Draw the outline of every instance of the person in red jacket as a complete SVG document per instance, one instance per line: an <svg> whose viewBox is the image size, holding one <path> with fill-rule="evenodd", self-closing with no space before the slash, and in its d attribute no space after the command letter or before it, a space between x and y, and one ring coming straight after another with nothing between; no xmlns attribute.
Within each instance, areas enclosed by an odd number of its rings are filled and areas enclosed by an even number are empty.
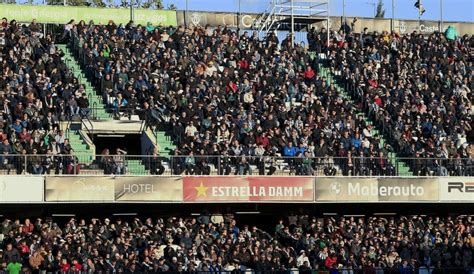
<svg viewBox="0 0 474 274"><path fill-rule="evenodd" d="M247 60L243 59L239 61L239 65L240 69L244 70L248 70L249 68L249 64Z"/></svg>
<svg viewBox="0 0 474 274"><path fill-rule="evenodd" d="M26 240L22 240L18 246L18 249L22 257L27 256L28 256L30 252L30 248L29 247L26 243Z"/></svg>
<svg viewBox="0 0 474 274"><path fill-rule="evenodd" d="M75 272L81 272L83 267L78 261L79 260L75 259L73 260L73 264L72 271Z"/></svg>
<svg viewBox="0 0 474 274"><path fill-rule="evenodd" d="M21 230L22 234L30 235L34 230L34 226L30 221L29 219L26 219L24 224L22 225Z"/></svg>
<svg viewBox="0 0 474 274"><path fill-rule="evenodd" d="M70 264L68 263L67 259L63 258L61 261L60 268L61 268L61 272L69 272L69 271L71 268Z"/></svg>
<svg viewBox="0 0 474 274"><path fill-rule="evenodd" d="M325 267L328 269L330 269L334 266L332 265L337 265L337 257L335 253L331 253L330 256L327 257L325 261Z"/></svg>
<svg viewBox="0 0 474 274"><path fill-rule="evenodd" d="M382 104L382 100L379 95L376 95L374 98L374 103L378 106L380 107Z"/></svg>
<svg viewBox="0 0 474 274"><path fill-rule="evenodd" d="M226 87L226 92L229 93L236 93L238 91L238 87L237 87L236 83L232 82L234 81L229 81L228 85Z"/></svg>
<svg viewBox="0 0 474 274"><path fill-rule="evenodd" d="M262 148L266 148L269 144L269 140L268 137L267 137L265 132L264 132L259 136L257 136L256 141L257 144L260 144L264 147Z"/></svg>
<svg viewBox="0 0 474 274"><path fill-rule="evenodd" d="M18 135L18 139L19 137L20 142L25 143L29 142L31 138L31 136L29 132L28 133L27 128L22 128L22 130Z"/></svg>
<svg viewBox="0 0 474 274"><path fill-rule="evenodd" d="M308 66L304 72L304 75L305 81L307 84L311 82L314 78L316 74L315 75L315 71L310 67L312 66Z"/></svg>

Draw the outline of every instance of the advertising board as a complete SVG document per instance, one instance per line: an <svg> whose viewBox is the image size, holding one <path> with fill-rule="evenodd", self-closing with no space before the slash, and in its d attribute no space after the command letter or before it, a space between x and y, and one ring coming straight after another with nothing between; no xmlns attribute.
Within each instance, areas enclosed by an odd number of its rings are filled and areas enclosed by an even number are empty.
<svg viewBox="0 0 474 274"><path fill-rule="evenodd" d="M195 177L183 177L183 202L235 202L244 201L277 202L312 202L314 199L314 179L310 177L248 177L226 176L209 177L205 176L199 176Z"/></svg>

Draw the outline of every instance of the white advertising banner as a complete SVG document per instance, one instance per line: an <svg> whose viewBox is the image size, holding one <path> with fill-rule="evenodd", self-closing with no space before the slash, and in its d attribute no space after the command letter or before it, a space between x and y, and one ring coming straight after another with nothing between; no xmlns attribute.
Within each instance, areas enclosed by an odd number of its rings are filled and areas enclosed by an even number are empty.
<svg viewBox="0 0 474 274"><path fill-rule="evenodd" d="M316 178L316 202L396 202L414 202L418 201L429 202L438 202L438 182L436 178L363 178L345 177L323 178Z"/></svg>
<svg viewBox="0 0 474 274"><path fill-rule="evenodd" d="M439 190L440 192L439 197L441 202L465 202L474 203L474 177L439 177Z"/></svg>
<svg viewBox="0 0 474 274"><path fill-rule="evenodd" d="M0 203L21 202L43 202L44 186L44 176L0 176Z"/></svg>

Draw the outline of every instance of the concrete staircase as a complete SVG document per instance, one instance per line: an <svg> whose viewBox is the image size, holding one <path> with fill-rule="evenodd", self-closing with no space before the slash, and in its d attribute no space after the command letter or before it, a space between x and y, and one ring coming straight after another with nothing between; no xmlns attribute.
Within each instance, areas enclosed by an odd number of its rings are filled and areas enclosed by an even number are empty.
<svg viewBox="0 0 474 274"><path fill-rule="evenodd" d="M67 136L74 151L74 153L78 158L79 163L84 164L91 164L94 160L94 150L95 148L90 147L85 141L78 130L68 130L70 129L66 130L66 136Z"/></svg>
<svg viewBox="0 0 474 274"><path fill-rule="evenodd" d="M89 101L90 106L91 110L91 118L94 120L112 120L112 115L106 111L105 105L103 104L103 100L101 96L97 94L93 86L87 79L78 62L77 62L67 46L68 45L60 44L56 45L65 55L64 57L67 67L72 70L74 76L78 79L80 84L84 85Z"/></svg>
<svg viewBox="0 0 474 274"><path fill-rule="evenodd" d="M100 107L104 105L97 104L103 99L96 95L94 90L90 84L86 80L78 64L74 59L73 55L68 49L66 45L55 45L65 54L64 59L66 64L69 69L71 69L74 75L79 81L79 83L84 85L89 99L90 106L92 107L96 105ZM90 147L81 135L79 130L72 130L68 127L66 130L66 136L69 138L71 146L74 150L74 154L78 157L79 163L84 164L91 164L94 160L95 151L94 150L95 148ZM109 116L104 110L100 111L98 109L97 114L103 117Z"/></svg>
<svg viewBox="0 0 474 274"><path fill-rule="evenodd" d="M333 74L328 67L321 63L319 69L319 74L327 79L328 84L333 82L336 89L342 98L354 104L354 102L350 95L338 82ZM388 155L389 160L396 170L397 175L402 176L414 176L410 169L406 163L398 159L396 153L393 152ZM380 145L384 146L387 141L378 129L374 126L372 130L372 134L380 136ZM358 116L363 116L366 124L373 125L373 122L368 118L364 112L360 111L355 114Z"/></svg>
<svg viewBox="0 0 474 274"><path fill-rule="evenodd" d="M127 159L126 162L127 169L127 174L130 175L149 175L149 171L147 170L146 169L141 160L137 159Z"/></svg>
<svg viewBox="0 0 474 274"><path fill-rule="evenodd" d="M157 131L155 132L154 132L156 139L156 143L160 149L160 155L164 157L170 156L176 148L169 136L166 136L165 132L161 131Z"/></svg>
<svg viewBox="0 0 474 274"><path fill-rule="evenodd" d="M107 112L101 96L97 94L93 86L87 79L79 64L75 59L72 53L66 45L57 45L58 48L62 50L65 55L64 57L67 67L72 70L74 76L78 79L80 84L84 85L89 101L90 106L92 111L91 116L92 120L109 121L113 120L112 114ZM90 164L95 160L93 148L90 147L84 140L78 130L71 130L68 132L71 145L81 164ZM127 174L132 175L145 175L149 174L145 167L140 159L126 159Z"/></svg>

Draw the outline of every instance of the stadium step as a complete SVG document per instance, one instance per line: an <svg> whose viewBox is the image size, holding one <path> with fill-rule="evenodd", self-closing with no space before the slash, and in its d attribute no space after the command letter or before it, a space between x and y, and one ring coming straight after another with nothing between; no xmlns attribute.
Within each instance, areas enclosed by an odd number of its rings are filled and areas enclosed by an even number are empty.
<svg viewBox="0 0 474 274"><path fill-rule="evenodd" d="M328 85L333 83L337 91L342 98L353 104L354 102L351 96L338 82L335 75L331 71L325 64L319 66L319 72L321 76L327 79ZM397 170L397 174L400 176L413 176L413 174L410 170L409 166L404 162L399 159L395 153L389 153L388 158L391 163ZM387 141L381 133L378 128L374 127L371 134L380 136L380 145L384 146ZM358 112L357 114L358 116L362 115L365 122L369 125L373 125L373 122L368 118L364 112Z"/></svg>
<svg viewBox="0 0 474 274"><path fill-rule="evenodd" d="M148 175L149 173L145 168L141 160L126 160L127 172L128 175Z"/></svg>
<svg viewBox="0 0 474 274"><path fill-rule="evenodd" d="M172 155L173 151L177 148L176 147L173 143L168 136L166 136L165 132L161 131L155 131L156 143L159 146L160 150L160 155L165 157L168 156Z"/></svg>
<svg viewBox="0 0 474 274"><path fill-rule="evenodd" d="M75 155L76 155L80 164L87 164L87 165L92 163L94 159L94 152L91 148L84 140L79 132L79 130L66 130L66 135L68 138Z"/></svg>
<svg viewBox="0 0 474 274"><path fill-rule="evenodd" d="M92 115L93 119L100 120L112 120L112 114L107 112L101 96L97 95L96 91L92 85L87 79L84 73L67 46L68 45L62 44L55 45L65 54L64 56L65 62L68 68L71 69L74 75L79 81L80 84L84 85L86 93L88 97L90 106L92 110Z"/></svg>

